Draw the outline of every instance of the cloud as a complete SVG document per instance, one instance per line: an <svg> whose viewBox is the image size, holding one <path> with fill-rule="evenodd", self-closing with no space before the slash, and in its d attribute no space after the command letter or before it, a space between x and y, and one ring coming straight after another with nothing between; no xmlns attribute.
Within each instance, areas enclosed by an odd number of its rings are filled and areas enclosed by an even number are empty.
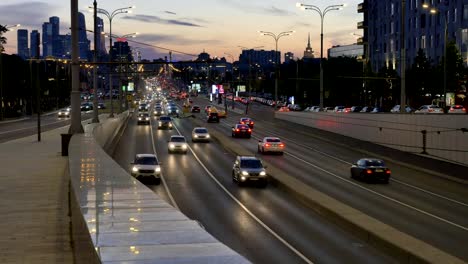
<svg viewBox="0 0 468 264"><path fill-rule="evenodd" d="M289 11L284 9L280 9L274 6L270 6L272 7L263 8L263 10L267 13L271 14L272 15L281 16L285 16L294 15L295 13Z"/></svg>
<svg viewBox="0 0 468 264"><path fill-rule="evenodd" d="M179 20L171 19L164 19L157 16L147 15L135 15L133 16L124 16L123 19L141 21L141 22L154 23L172 25L186 26L193 27L201 27L203 26L193 23Z"/></svg>
<svg viewBox="0 0 468 264"><path fill-rule="evenodd" d="M265 14L277 16L284 16L295 15L295 13L287 10L285 9L278 8L274 6L264 7L264 3L260 2L258 3L254 3L252 2L256 2L252 0L248 2L247 1L240 3L240 1L234 0L224 0L222 3L231 7L242 11L246 13L250 13Z"/></svg>
<svg viewBox="0 0 468 264"><path fill-rule="evenodd" d="M43 22L48 21L48 17L49 17L53 14L55 9L53 5L50 5L46 3L37 1L30 2L26 2L15 4L4 5L0 5L0 15L2 22L9 25L14 24L21 23L21 27L25 27L36 28L42 24Z"/></svg>
<svg viewBox="0 0 468 264"><path fill-rule="evenodd" d="M146 44L165 45L171 44L174 45L182 45L186 46L190 45L209 44L219 44L221 40L204 39L206 40L200 39L188 39L183 36L179 35L157 34L140 34L137 38L133 39L137 42L146 43ZM171 47L166 47L169 48Z"/></svg>

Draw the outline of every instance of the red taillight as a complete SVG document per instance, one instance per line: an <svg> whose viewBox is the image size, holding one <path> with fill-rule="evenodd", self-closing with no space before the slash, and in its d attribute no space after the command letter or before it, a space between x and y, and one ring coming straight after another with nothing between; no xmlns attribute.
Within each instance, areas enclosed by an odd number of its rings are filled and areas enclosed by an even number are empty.
<svg viewBox="0 0 468 264"><path fill-rule="evenodd" d="M265 147L270 147L270 144L265 144Z"/></svg>
<svg viewBox="0 0 468 264"><path fill-rule="evenodd" d="M250 129L248 129L249 134L252 130Z"/></svg>
<svg viewBox="0 0 468 264"><path fill-rule="evenodd" d="M455 110L452 108L451 107L449 111L453 112Z"/></svg>
<svg viewBox="0 0 468 264"><path fill-rule="evenodd" d="M280 148L284 147L284 144L279 144L279 147L282 147Z"/></svg>
<svg viewBox="0 0 468 264"><path fill-rule="evenodd" d="M249 123L253 125L255 123L252 121Z"/></svg>
<svg viewBox="0 0 468 264"><path fill-rule="evenodd" d="M369 169L367 169L366 172L368 174L372 174L373 171Z"/></svg>
<svg viewBox="0 0 468 264"><path fill-rule="evenodd" d="M464 108L461 109L466 112L466 109Z"/></svg>
<svg viewBox="0 0 468 264"><path fill-rule="evenodd" d="M386 170L387 175L388 174L391 174L391 170Z"/></svg>
<svg viewBox="0 0 468 264"><path fill-rule="evenodd" d="M234 131L238 132L241 130L237 129Z"/></svg>

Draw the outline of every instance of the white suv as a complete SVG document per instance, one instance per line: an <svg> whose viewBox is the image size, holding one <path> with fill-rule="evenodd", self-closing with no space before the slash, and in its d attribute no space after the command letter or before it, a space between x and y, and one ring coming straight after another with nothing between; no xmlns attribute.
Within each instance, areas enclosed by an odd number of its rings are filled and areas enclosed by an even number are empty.
<svg viewBox="0 0 468 264"><path fill-rule="evenodd" d="M131 175L136 178L144 180L148 178L155 181L155 184L160 184L161 179L160 178L161 172L161 168L157 158L154 154L136 154L134 161L130 164L132 165L131 171Z"/></svg>

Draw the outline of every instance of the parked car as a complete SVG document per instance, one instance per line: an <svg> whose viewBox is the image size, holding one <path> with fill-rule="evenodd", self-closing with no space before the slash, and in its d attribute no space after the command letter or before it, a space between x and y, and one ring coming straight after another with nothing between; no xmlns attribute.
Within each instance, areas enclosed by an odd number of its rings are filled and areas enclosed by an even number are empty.
<svg viewBox="0 0 468 264"><path fill-rule="evenodd" d="M323 111L326 112L333 112L334 111L334 107L324 107Z"/></svg>
<svg viewBox="0 0 468 264"><path fill-rule="evenodd" d="M361 106L352 106L350 110L350 112L360 112L361 111L363 107Z"/></svg>
<svg viewBox="0 0 468 264"><path fill-rule="evenodd" d="M168 153L180 152L184 154L186 154L188 150L188 146L186 142L185 137L180 135L174 135L172 136L171 136L169 141L168 142Z"/></svg>
<svg viewBox="0 0 468 264"><path fill-rule="evenodd" d="M444 113L443 109L436 105L423 105L414 112L416 114L442 114Z"/></svg>
<svg viewBox="0 0 468 264"><path fill-rule="evenodd" d="M98 109L106 109L106 107L104 103L103 102L99 102L98 105Z"/></svg>
<svg viewBox="0 0 468 264"><path fill-rule="evenodd" d="M278 137L264 137L263 139L259 141L258 146L258 152L261 153L278 153L282 155L284 153L285 145Z"/></svg>
<svg viewBox="0 0 468 264"><path fill-rule="evenodd" d="M400 105L396 105L389 111L392 113L400 113ZM414 112L414 109L411 107L407 105L405 108L406 112L406 113L410 113Z"/></svg>
<svg viewBox="0 0 468 264"><path fill-rule="evenodd" d="M448 111L447 113L452 114L466 114L466 108L461 105L452 105Z"/></svg>
<svg viewBox="0 0 468 264"><path fill-rule="evenodd" d="M345 106L337 106L334 108L334 112L344 112L345 110Z"/></svg>
<svg viewBox="0 0 468 264"><path fill-rule="evenodd" d="M380 181L384 183L388 183L391 175L391 171L385 164L383 160L372 158L362 158L352 165L350 169L351 178L358 178L365 181Z"/></svg>
<svg viewBox="0 0 468 264"><path fill-rule="evenodd" d="M239 186L248 181L255 182L259 183L261 187L266 187L268 183L268 178L266 170L266 166L264 166L260 159L254 156L237 156L233 166L232 173L232 180L238 183Z"/></svg>
<svg viewBox="0 0 468 264"><path fill-rule="evenodd" d="M290 112L290 109L288 107L282 106L284 107L280 107L278 111L281 112Z"/></svg>
<svg viewBox="0 0 468 264"><path fill-rule="evenodd" d="M383 108L379 107L376 107L372 109L371 113L380 113L384 112Z"/></svg>
<svg viewBox="0 0 468 264"><path fill-rule="evenodd" d="M360 112L364 113L368 113L372 111L373 109L373 107L371 106L366 106L362 108Z"/></svg>
<svg viewBox="0 0 468 264"><path fill-rule="evenodd" d="M89 111L93 110L93 105L90 103L82 103L80 107L81 111Z"/></svg>
<svg viewBox="0 0 468 264"><path fill-rule="evenodd" d="M134 177L138 179L145 179L149 178L154 180L156 184L160 184L161 179L160 178L161 172L161 168L157 158L154 154L136 154L134 161L130 164L132 165L131 174Z"/></svg>

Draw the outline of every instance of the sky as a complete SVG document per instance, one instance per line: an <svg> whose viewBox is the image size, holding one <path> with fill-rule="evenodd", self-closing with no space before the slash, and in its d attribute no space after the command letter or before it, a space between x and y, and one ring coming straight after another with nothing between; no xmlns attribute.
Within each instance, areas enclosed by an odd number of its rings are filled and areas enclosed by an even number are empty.
<svg viewBox="0 0 468 264"><path fill-rule="evenodd" d="M281 53L283 61L285 52L293 52L295 57L302 58L306 46L309 32L311 37L311 44L316 56L320 57L320 29L321 19L317 12L310 10L303 11L296 7L297 0L174 0L170 1L138 0L97 0L98 7L110 12L121 7L135 6L131 14L119 14L112 20L112 35L122 35L138 32L135 41L172 50L173 61L195 59L198 54L205 51L213 57L226 57L227 61L232 61L231 54L236 61L242 50L239 46L250 48L262 46L263 50L275 50L275 40L270 36L263 36L257 31L266 31L278 34L284 31L294 30L293 35L280 38L278 42L278 49ZM0 25L21 24L21 29L38 30L42 35L42 24L48 21L50 16L58 16L60 20L60 34L69 33L70 21L70 0L46 0L38 1L2 0L0 4ZM355 43L357 36L352 33L362 35L362 30L357 29L357 23L363 20L363 15L357 12L357 5L364 0L308 0L301 3L317 6L322 9L333 4L346 4L343 10L328 12L324 19L324 57L326 57L327 49L334 45L346 45ZM144 59L155 59L167 56L169 51L130 42L130 46L140 50ZM93 17L86 6L92 6L93 0L83 1L78 1L79 10L85 14L87 29L93 29ZM9 31L3 35L7 38L6 53L13 54L17 53L16 40L16 32ZM109 20L101 15L104 20L105 33L109 31ZM88 39L94 38L89 34Z"/></svg>

